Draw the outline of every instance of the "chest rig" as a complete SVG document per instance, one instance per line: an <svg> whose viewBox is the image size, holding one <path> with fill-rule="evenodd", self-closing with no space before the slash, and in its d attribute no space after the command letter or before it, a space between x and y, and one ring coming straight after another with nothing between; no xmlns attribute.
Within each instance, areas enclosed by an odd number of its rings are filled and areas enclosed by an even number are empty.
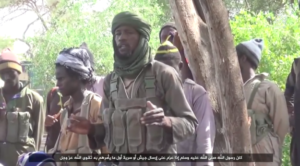
<svg viewBox="0 0 300 166"><path fill-rule="evenodd" d="M154 152L158 152L162 150L165 146L164 135L164 129L159 126L146 126L142 124L140 120L145 112L150 110L147 107L147 101L151 101L151 102L159 107L163 108L164 100L157 95L156 82L155 76L153 70L153 63L145 68L140 78L137 78L138 81L133 85L132 94L132 98L125 97L125 88L119 86L120 78L114 73L112 73L110 83L110 87L109 108L105 109L103 113L103 119L105 126L106 134L105 138L105 142L108 147L110 152L121 153L135 153ZM144 92L140 92L138 93L143 95L136 97L141 86L144 86Z"/></svg>

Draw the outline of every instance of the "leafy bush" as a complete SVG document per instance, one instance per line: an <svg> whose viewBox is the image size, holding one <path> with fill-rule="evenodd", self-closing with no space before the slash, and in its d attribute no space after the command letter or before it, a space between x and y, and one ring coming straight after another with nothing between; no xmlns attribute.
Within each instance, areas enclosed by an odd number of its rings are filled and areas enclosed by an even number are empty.
<svg viewBox="0 0 300 166"><path fill-rule="evenodd" d="M299 43L300 39L300 20L296 12L291 12L291 10L287 10L284 14L274 18L272 14L264 14L252 15L246 12L242 12L238 15L230 22L233 34L234 34L235 44L248 40L255 38L262 38L264 41L264 45L262 57L261 62L258 69L258 72L266 72L270 74L269 79L277 83L282 90L286 89L285 88L286 79L291 69L291 65L294 59L300 55ZM290 166L290 145L291 137L287 136L284 142L283 151L282 166Z"/></svg>
<svg viewBox="0 0 300 166"><path fill-rule="evenodd" d="M86 42L93 53L95 57L97 74L102 75L106 74L112 70L113 60L112 35L110 31L111 23L113 16L119 12L127 10L135 12L149 21L153 28L151 38L150 44L154 53L158 45L158 33L162 24L170 20L170 16L165 11L169 8L164 5L163 0L113 0L110 7L101 12L82 11L82 6L88 2L93 3L93 0L78 0L72 4L66 0L62 0L58 5L56 10L52 13L50 29L41 36L36 36L29 39L34 48L34 52L33 65L35 66L34 75L32 82L34 87L49 89L54 86L50 79L54 76L54 62L60 50L66 47L79 46L82 42ZM266 72L270 74L270 79L277 83L283 91L285 87L285 81L290 70L293 59L299 55L300 51L298 47L300 36L300 21L298 15L291 10L286 10L286 12L275 18L272 14L264 14L252 15L246 12L242 12L234 17L231 21L231 27L235 40L235 44L255 38L262 38L264 42L263 56L259 67L258 72ZM287 137L283 150L283 165L286 166L290 165L289 156L289 147L290 137ZM61 13L67 13L62 16Z"/></svg>
<svg viewBox="0 0 300 166"><path fill-rule="evenodd" d="M144 1L138 0L114 0L107 9L101 12L90 12L92 11L85 12L82 7L87 4L87 1L94 2L93 0L80 0L70 4L70 1L64 0L59 3L56 10L52 13L51 28L41 36L36 36L33 38L29 39L34 48L34 52L33 65L35 66L34 77L32 80L33 87L36 87L46 89L50 89L54 84L50 81L54 76L54 62L59 52L65 47L79 46L82 42L86 42L88 46L94 55L96 67L96 73L100 75L106 74L112 70L113 62L113 53L111 27L111 22L115 14L124 11L132 11L149 21L152 26L152 31L150 44L152 48L152 53L154 53L159 43L158 35L161 25L165 23L170 17L164 13L166 7L162 5L164 0L157 0L152 1L148 0ZM65 15L61 16L62 11Z"/></svg>
<svg viewBox="0 0 300 166"><path fill-rule="evenodd" d="M300 28L299 18L295 12L291 12L287 10L284 15L274 18L272 14L260 14L252 16L246 12L242 12L238 15L230 22L235 41L235 44L248 40L255 38L262 38L264 41L264 45L262 57L258 70L258 72L266 72L270 74L269 78L277 83L283 91L285 87L286 78L290 71L292 62L294 58L300 55L299 43L300 39Z"/></svg>

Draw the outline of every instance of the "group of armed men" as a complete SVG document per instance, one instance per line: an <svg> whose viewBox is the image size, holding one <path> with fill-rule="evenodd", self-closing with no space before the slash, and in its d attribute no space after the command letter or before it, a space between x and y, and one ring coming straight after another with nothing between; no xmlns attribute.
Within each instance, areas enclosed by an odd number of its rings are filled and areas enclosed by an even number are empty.
<svg viewBox="0 0 300 166"><path fill-rule="evenodd" d="M197 154L210 154L214 152L216 130L213 110L206 91L202 86L194 82L192 74L174 23L168 23L161 28L159 35L161 43L153 59L149 45L151 26L145 21L135 14L130 12L121 12L114 17L112 22L111 31L113 38L114 60L113 71L105 77L95 75L94 68L94 57L85 42L79 47L66 48L59 52L55 64L56 87L50 90L47 96L46 107L44 112L42 97L19 81L18 76L23 70L16 55L8 49L2 51L0 61L0 73L5 85L1 90L0 151L0 163L6 166L15 166L20 154L39 150L45 128L48 135L44 151L48 152L65 153L100 153L104 154L117 153L129 153L140 154L155 153L174 154L178 153ZM299 69L298 58L293 63L291 72L288 77L284 94L274 82L267 80L267 73L258 74L255 72L260 62L262 55L263 39L254 39L237 44L236 49L241 71L249 114L254 115L249 123L255 123L256 129L251 131L253 153L273 153L273 162L265 163L254 163L258 166L281 166L283 143L286 135L291 132L293 124L293 98ZM217 166L223 164L216 162L121 162L117 163L105 163L123 166ZM95 165L95 163L66 163L70 165Z"/></svg>

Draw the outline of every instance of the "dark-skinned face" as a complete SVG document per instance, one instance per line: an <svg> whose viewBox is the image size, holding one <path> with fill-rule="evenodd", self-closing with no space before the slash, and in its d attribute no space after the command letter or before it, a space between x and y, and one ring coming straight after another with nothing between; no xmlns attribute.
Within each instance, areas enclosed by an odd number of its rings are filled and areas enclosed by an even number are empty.
<svg viewBox="0 0 300 166"><path fill-rule="evenodd" d="M174 28L168 27L164 27L166 28L162 28L164 29L162 30L160 35L161 43L165 41L170 34L175 35L176 31L177 32ZM173 42L173 40L171 36L169 39L170 42Z"/></svg>
<svg viewBox="0 0 300 166"><path fill-rule="evenodd" d="M246 66L247 68L248 64L246 56L242 55L243 56L238 57L239 64L241 72L242 75L245 69Z"/></svg>
<svg viewBox="0 0 300 166"><path fill-rule="evenodd" d="M139 42L139 38L140 36L137 30L130 26L124 25L117 28L114 33L114 40L117 48L118 53L117 55L122 58L130 57L133 53L134 51L137 47Z"/></svg>
<svg viewBox="0 0 300 166"><path fill-rule="evenodd" d="M74 77L70 77L68 73L65 68L61 66L57 66L56 68L56 72L55 73L57 81L57 85L59 89L59 90L63 96L69 96L71 95L81 87L80 84L81 83L79 79Z"/></svg>
<svg viewBox="0 0 300 166"><path fill-rule="evenodd" d="M17 72L17 71L13 69L7 68L8 69L4 69L0 71L1 78L4 82L5 83L4 85L4 89L11 89L12 87L16 87L19 82L19 72Z"/></svg>

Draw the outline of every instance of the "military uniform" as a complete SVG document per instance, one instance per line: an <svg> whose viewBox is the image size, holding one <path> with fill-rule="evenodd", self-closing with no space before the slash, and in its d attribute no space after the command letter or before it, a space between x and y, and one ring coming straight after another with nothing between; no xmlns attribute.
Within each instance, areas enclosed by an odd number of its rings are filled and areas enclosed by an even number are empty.
<svg viewBox="0 0 300 166"><path fill-rule="evenodd" d="M273 162L266 163L262 163L256 162L256 166L280 166L282 157L282 148L284 140L286 135L289 131L289 124L288 117L287 108L284 96L278 86L274 83L266 79L267 76L264 72L263 74L259 74L247 81L244 85L245 95L248 105L248 113L251 117L251 124L250 131L252 143L252 147L253 153L264 154L273 154Z"/></svg>
<svg viewBox="0 0 300 166"><path fill-rule="evenodd" d="M6 114L0 122L0 162L8 166L12 166L16 164L19 155L25 153L32 152L38 150L40 145L43 133L44 125L43 98L39 94L28 88L24 87L21 92L13 96L13 98L6 103ZM4 102L3 97L1 101ZM1 91L2 94L2 88Z"/></svg>
<svg viewBox="0 0 300 166"><path fill-rule="evenodd" d="M128 99L125 93L128 93L124 87L121 80L117 75L113 73L107 76L104 83L104 92L105 94L102 102L101 111L103 111L102 118L104 122L105 130L105 142L108 147L110 152L115 153L135 153L139 154L144 153L161 153L176 154L177 150L175 144L194 134L197 126L197 120L186 99L182 88L182 84L177 74L174 69L159 62L155 61L146 67L145 67L136 81L129 96L132 96ZM170 117L172 124L172 129L168 130L159 126L147 126L140 124L140 119L146 110L146 101L151 101L155 106L163 108L166 116ZM150 162L140 163L136 162L132 163L122 163L121 161L120 166L131 166L135 165L140 166L161 166L159 165L168 166L175 165L175 162L164 163L156 162ZM97 132L100 132L101 123L98 130L95 126L95 140L101 146L101 133L97 136Z"/></svg>
<svg viewBox="0 0 300 166"><path fill-rule="evenodd" d="M280 166L282 157L282 147L285 136L289 130L289 123L286 102L283 94L278 86L274 83L266 79L269 75L265 73L261 74L253 75L258 66L261 59L263 47L263 39L252 39L252 40L243 42L237 45L236 48L244 83L244 93L247 103L248 114L251 118L250 128L250 132L252 147L252 153L257 154L273 154L273 162L255 162L255 166ZM247 76L252 76L251 79Z"/></svg>
<svg viewBox="0 0 300 166"><path fill-rule="evenodd" d="M110 153L125 154L131 153L136 154L150 153L155 154L160 153L177 154L176 143L181 141L194 134L198 124L197 120L188 103L183 90L182 83L176 71L171 67L159 62L152 60L149 44L151 30L151 26L140 18L135 14L128 12L121 12L115 16L112 22L112 33L114 36L113 44L114 48L114 71L105 78L104 83L104 94L101 108L103 124L94 125L89 134L100 148L104 141ZM151 111L147 106L147 101L163 109L165 115L171 123L171 127L167 128L162 126L152 125L145 126L141 123L141 119L146 111ZM124 54L120 56L116 42L120 42L134 42L127 36L132 34L125 31L120 35L115 34L116 29L125 25L135 29L139 36L138 44L130 56L124 58ZM120 162L118 166L174 166L176 162ZM133 77L136 76L130 85L125 86L123 79L128 79ZM120 36L125 40L121 41Z"/></svg>
<svg viewBox="0 0 300 166"><path fill-rule="evenodd" d="M36 92L23 85L20 81L19 92L10 98L8 99L4 98L3 89L6 86L0 89L0 101L2 109L0 114L0 162L7 166L11 166L16 165L18 157L22 154L39 150L43 134L44 126L44 121L43 100L41 96ZM22 74L22 67L19 62L15 54L10 51L9 49L5 49L1 54L0 59L0 71L11 69L10 71L15 71ZM8 74L7 72L3 72L2 78L10 80L18 81L15 76L15 74Z"/></svg>

